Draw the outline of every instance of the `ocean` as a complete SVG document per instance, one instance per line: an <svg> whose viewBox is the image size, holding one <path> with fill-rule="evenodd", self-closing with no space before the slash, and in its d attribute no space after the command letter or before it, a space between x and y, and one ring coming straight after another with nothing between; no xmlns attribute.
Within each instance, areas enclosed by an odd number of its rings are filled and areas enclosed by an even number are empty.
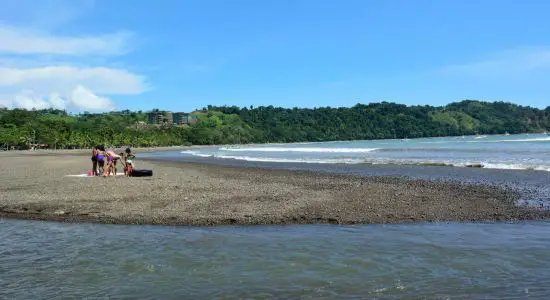
<svg viewBox="0 0 550 300"><path fill-rule="evenodd" d="M184 155L250 161L286 163L352 164L399 164L403 165L444 164L460 167L471 165L481 165L485 168L502 169L526 169L546 171L550 171L550 135L544 134L523 134L519 135L493 135L427 138L411 139L327 142L323 143L309 143L226 146L180 152Z"/></svg>

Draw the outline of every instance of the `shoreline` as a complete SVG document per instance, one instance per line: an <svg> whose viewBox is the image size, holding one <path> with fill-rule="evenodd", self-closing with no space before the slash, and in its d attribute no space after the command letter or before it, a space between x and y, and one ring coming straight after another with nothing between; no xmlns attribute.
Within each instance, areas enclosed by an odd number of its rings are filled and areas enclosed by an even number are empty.
<svg viewBox="0 0 550 300"><path fill-rule="evenodd" d="M334 218L322 219L307 219L301 220L288 218L266 222L259 222L253 219L248 220L230 219L212 221L208 220L184 221L152 221L145 219L119 219L104 217L95 217L84 215L74 215L58 216L35 213L31 213L12 211L5 211L0 209L0 220L36 221L75 224L118 225L130 225L141 226L148 225L152 226L183 227L211 227L234 226L281 226L304 225L324 225L343 226L362 225L366 226L381 225L407 225L442 224L515 224L525 222L550 222L550 217L543 214L524 215L523 217L505 218L470 219L419 220L413 219L409 220L405 219L396 221L384 222L365 222L361 221L341 222Z"/></svg>
<svg viewBox="0 0 550 300"><path fill-rule="evenodd" d="M421 162L399 163L392 162L384 163L361 162L359 163L336 163L333 165L360 165L370 167L390 166L401 167L424 167L447 168L474 169L512 171L543 172L543 174L550 173L550 169L524 168L526 169L516 168L499 168L487 167L482 163L474 163L462 165L458 164L439 162ZM37 150L13 150L0 152L0 158L8 156L14 157L22 155L39 156L74 155L75 156L86 156L91 155L91 149L59 149L57 150L43 149ZM136 150L143 154L156 152L160 153L165 152L173 152L186 151L195 149L214 148L228 145L198 145L194 146L160 147L130 148L135 152ZM280 162L262 161L232 160L245 163L282 163ZM317 164L321 165L325 163L292 162L291 164ZM153 161L157 160L156 158L146 157L140 159L144 161L147 160ZM112 148L122 152L123 148ZM287 164L283 162L282 164Z"/></svg>
<svg viewBox="0 0 550 300"><path fill-rule="evenodd" d="M170 225L189 226L295 224L383 224L445 222L482 222L540 220L550 219L550 211L515 206L520 196L515 192L491 186L428 180L399 178L394 176L368 176L333 174L312 171L256 168L169 161L148 158L139 160L138 168L153 169L154 177L128 178L119 175L114 178L70 178L63 175L85 173L89 163L82 155L68 155L60 153L43 155L0 155L0 165L5 172L0 177L0 181L7 183L0 190L4 196L0 203L0 218L6 218L81 223Z"/></svg>

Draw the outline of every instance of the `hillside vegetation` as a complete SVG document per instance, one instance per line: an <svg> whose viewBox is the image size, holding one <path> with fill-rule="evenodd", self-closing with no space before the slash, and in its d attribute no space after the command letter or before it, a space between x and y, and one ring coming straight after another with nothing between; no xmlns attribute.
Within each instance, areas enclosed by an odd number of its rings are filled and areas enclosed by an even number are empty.
<svg viewBox="0 0 550 300"><path fill-rule="evenodd" d="M326 107L311 109L302 108L254 107L222 107L208 106L206 114L197 115L199 123L186 126L153 126L145 124L147 117L146 113L125 111L100 114L90 114L70 115L63 111L50 109L44 110L0 109L0 147L6 148L13 147L27 148L34 144L48 144L50 148L86 148L96 145L118 146L122 145L151 146L190 145L281 142L310 142L344 140L429 137L480 134L524 133L550 131L550 106L543 110L504 102L485 102L466 100L440 107L428 106L409 106L386 102L335 108Z"/></svg>

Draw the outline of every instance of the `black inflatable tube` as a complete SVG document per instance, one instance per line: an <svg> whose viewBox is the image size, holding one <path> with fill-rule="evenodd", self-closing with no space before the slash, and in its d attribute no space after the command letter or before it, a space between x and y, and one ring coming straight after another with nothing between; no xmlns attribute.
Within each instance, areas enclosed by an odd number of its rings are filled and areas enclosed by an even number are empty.
<svg viewBox="0 0 550 300"><path fill-rule="evenodd" d="M131 173L131 177L149 177L153 176L153 171L151 170L137 169L133 169Z"/></svg>

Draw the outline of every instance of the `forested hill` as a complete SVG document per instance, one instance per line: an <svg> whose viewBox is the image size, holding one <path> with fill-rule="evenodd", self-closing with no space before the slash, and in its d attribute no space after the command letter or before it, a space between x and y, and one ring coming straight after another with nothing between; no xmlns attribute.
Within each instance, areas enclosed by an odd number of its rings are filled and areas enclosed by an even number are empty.
<svg viewBox="0 0 550 300"><path fill-rule="evenodd" d="M147 119L146 113L129 111L100 114L71 115L59 110L40 110L0 109L0 148L13 147L29 147L33 144L48 144L50 148L87 147L100 144L111 146L129 145L138 146L164 146L169 145L289 142L324 141L366 139L405 138L483 134L521 133L550 131L550 106L544 110L501 102L485 102L466 100L441 107L427 106L409 106L384 102L365 105L359 104L349 108L317 108L313 109L265 107L248 108L208 106L203 114L196 115L200 122L189 126L149 126L144 124Z"/></svg>
<svg viewBox="0 0 550 300"><path fill-rule="evenodd" d="M397 138L408 138L481 134L491 134L537 132L550 131L550 106L543 110L502 102L485 102L466 100L441 107L425 106L409 106L385 102L366 105L358 104L350 108L285 109L270 106L253 108L221 107L208 107L209 110L220 111L226 114L238 114L246 124L259 131L261 141L285 142L372 139Z"/></svg>

